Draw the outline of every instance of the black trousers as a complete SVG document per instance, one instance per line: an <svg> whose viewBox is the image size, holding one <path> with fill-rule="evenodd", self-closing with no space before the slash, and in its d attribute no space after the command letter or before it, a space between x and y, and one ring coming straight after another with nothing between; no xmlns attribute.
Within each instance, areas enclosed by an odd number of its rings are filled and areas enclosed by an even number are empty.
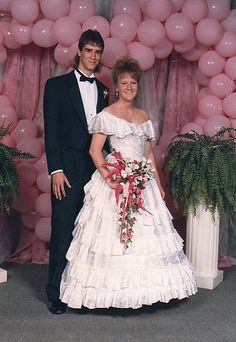
<svg viewBox="0 0 236 342"><path fill-rule="evenodd" d="M83 204L84 196L84 191L83 189L85 185L90 179L95 168L91 163L87 165L87 171L86 169L86 165L83 173L83 177L80 177L81 171L77 173L74 169L73 175L70 175L70 171L66 172L65 173L72 187L70 188L66 187L66 196L59 200L58 201L52 193L51 197L52 205L52 219L51 221L52 229L50 245L49 266L49 273L48 282L46 287L47 297L50 302L59 298L61 277L67 261L66 258L66 254L72 239L72 232L74 228L74 222Z"/></svg>

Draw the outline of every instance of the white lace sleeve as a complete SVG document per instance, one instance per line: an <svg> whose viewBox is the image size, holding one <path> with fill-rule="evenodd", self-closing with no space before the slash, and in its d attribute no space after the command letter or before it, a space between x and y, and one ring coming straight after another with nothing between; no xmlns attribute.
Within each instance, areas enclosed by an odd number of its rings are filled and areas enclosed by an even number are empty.
<svg viewBox="0 0 236 342"><path fill-rule="evenodd" d="M155 133L153 125L151 121L149 119L147 127L147 141L155 141Z"/></svg>
<svg viewBox="0 0 236 342"><path fill-rule="evenodd" d="M114 135L115 133L115 126L113 120L109 120L109 118L102 112L101 112L95 116L91 121L88 127L88 130L90 134L97 133L102 133L106 135Z"/></svg>

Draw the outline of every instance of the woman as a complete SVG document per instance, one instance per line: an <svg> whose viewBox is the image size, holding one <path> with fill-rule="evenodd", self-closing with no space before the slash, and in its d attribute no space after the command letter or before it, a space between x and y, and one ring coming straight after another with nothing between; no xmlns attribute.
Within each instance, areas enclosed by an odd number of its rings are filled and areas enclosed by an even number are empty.
<svg viewBox="0 0 236 342"><path fill-rule="evenodd" d="M150 168L155 164L150 141L154 140L154 130L146 112L134 106L134 101L138 91L138 85L141 72L137 61L125 57L117 61L113 68L112 75L116 90L117 101L94 118L89 126L89 130L93 135L90 151L91 156L97 169L93 175L91 180L85 187L85 196L84 205L76 220L73 235L73 240L67 254L68 263L62 277L60 299L74 309L83 306L90 308L106 308L110 307L127 308L138 308L144 305L150 305L155 302L167 302L173 298L181 299L196 293L196 285L191 266L182 249L182 240L173 227L170 214L163 201L164 193L157 171ZM112 152L105 161L102 153L103 145L108 137Z"/></svg>

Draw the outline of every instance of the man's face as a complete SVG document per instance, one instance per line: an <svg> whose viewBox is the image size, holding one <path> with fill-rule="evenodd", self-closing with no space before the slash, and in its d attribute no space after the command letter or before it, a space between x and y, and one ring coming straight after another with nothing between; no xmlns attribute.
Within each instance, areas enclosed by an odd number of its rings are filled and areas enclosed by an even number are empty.
<svg viewBox="0 0 236 342"><path fill-rule="evenodd" d="M89 44L85 44L82 50L78 49L78 55L80 58L78 68L82 71L88 76L92 74L99 63L101 58L102 53L102 49L99 45Z"/></svg>

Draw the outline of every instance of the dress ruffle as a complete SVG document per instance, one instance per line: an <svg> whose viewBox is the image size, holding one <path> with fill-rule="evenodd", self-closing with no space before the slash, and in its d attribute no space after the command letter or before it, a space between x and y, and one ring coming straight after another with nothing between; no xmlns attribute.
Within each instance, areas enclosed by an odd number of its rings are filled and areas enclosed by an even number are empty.
<svg viewBox="0 0 236 342"><path fill-rule="evenodd" d="M68 263L62 277L61 288L61 300L73 308L79 308L83 305L89 308L106 308L110 307L129 308L138 308L145 304L150 305L156 301L167 302L174 297L180 299L195 294L197 290L192 267L183 252L183 241L172 225L172 218L159 193L155 180L150 181L143 193L145 206L152 214L144 213L137 213L137 219L134 229L134 237L131 246L124 252L123 246L120 242L117 221L118 210L116 205L114 193L104 181L97 170L91 180L85 187L85 200L83 208L77 218L73 235L73 239L67 254Z"/></svg>
<svg viewBox="0 0 236 342"><path fill-rule="evenodd" d="M151 121L149 120L141 124L136 124L131 122L127 122L127 121L117 117L103 110L100 114L95 116L91 121L88 128L90 134L97 133L102 133L108 135L116 135L117 138L123 138L130 134L134 133L136 135L145 135L149 141L155 140L155 134L153 126Z"/></svg>

